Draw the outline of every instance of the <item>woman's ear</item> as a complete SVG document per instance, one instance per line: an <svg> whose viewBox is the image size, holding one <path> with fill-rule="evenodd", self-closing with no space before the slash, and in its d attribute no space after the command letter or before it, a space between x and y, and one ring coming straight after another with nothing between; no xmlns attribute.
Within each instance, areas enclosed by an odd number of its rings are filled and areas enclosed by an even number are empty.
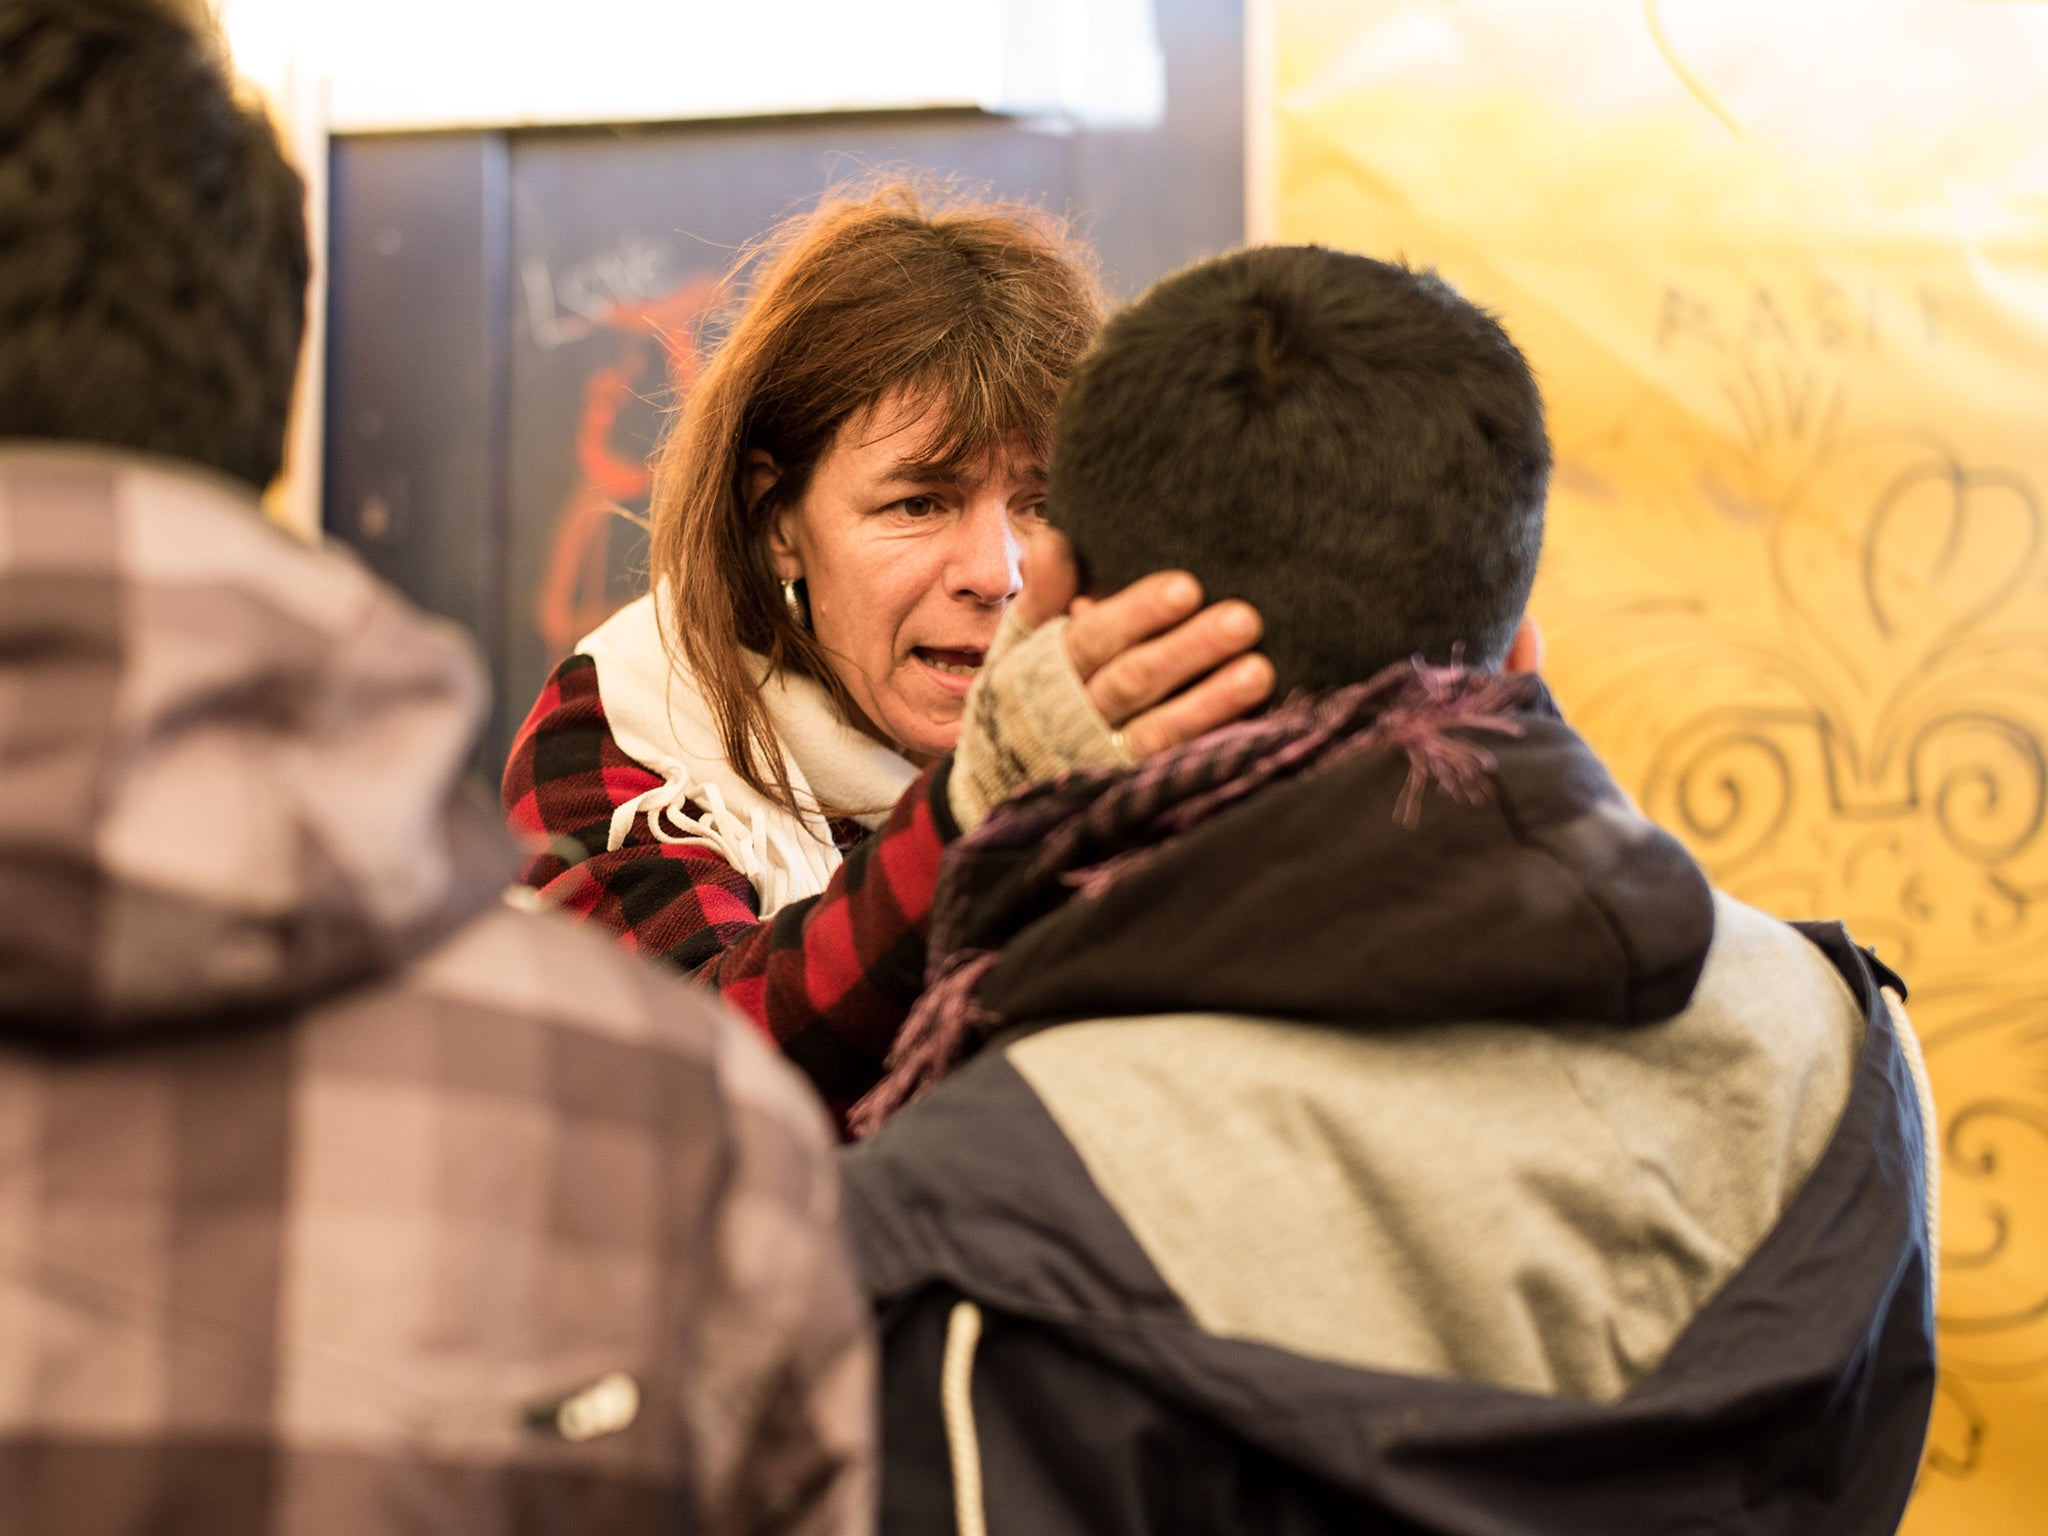
<svg viewBox="0 0 2048 1536"><path fill-rule="evenodd" d="M1501 666L1502 672L1511 674L1540 672L1544 659L1544 642L1541 630L1534 618L1525 613L1520 622Z"/></svg>
<svg viewBox="0 0 2048 1536"><path fill-rule="evenodd" d="M789 521L795 509L779 505L772 508L767 540L771 566L778 580L800 580L803 576L801 562L790 534ZM741 472L741 491L748 513L752 514L781 478L781 471L775 460L763 449L748 450Z"/></svg>

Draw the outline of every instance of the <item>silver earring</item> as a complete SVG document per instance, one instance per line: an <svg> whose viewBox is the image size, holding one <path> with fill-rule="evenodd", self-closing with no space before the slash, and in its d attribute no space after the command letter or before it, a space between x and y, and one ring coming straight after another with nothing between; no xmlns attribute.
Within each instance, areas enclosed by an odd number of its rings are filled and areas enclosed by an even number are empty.
<svg viewBox="0 0 2048 1536"><path fill-rule="evenodd" d="M785 607L792 621L801 628L807 627L807 615L804 602L797 592L797 581L793 579L783 579L780 584Z"/></svg>

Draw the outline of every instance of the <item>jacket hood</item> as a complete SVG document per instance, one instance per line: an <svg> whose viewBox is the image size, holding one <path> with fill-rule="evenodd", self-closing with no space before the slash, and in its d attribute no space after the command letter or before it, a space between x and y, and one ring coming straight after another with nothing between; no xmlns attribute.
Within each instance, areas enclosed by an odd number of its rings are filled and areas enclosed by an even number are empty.
<svg viewBox="0 0 2048 1536"><path fill-rule="evenodd" d="M424 616L343 553L304 545L269 524L246 489L179 465L94 451L17 444L0 451L0 906L0 1037L77 1049L153 1036L225 1015L286 1009L407 960L493 901L514 865L501 829L462 783L487 696L479 663L455 627Z"/></svg>
<svg viewBox="0 0 2048 1536"><path fill-rule="evenodd" d="M1066 1345L1329 1491L1330 1522L1302 1529L1411 1531L1421 1536L1545 1535L1620 1530L1663 1536L1712 1530L1838 1536L1895 1529L1916 1474L1934 1390L1933 1283L1922 1118L1910 1068L1878 986L1898 979L1874 966L1837 925L1800 925L1847 982L1868 1022L1845 1109L1819 1161L1762 1245L1696 1316L1651 1375L1614 1402L1534 1395L1475 1382L1366 1370L1204 1331L1098 1188L1073 1145L1004 1052L987 1052L844 1159L847 1220L869 1293L885 1321L936 1289L1046 1329Z"/></svg>
<svg viewBox="0 0 2048 1536"><path fill-rule="evenodd" d="M1021 1025L1108 1016L1214 1011L1353 1026L1488 1018L1633 1024L1673 1017L1690 1001L1713 937L1713 898L1703 872L1677 841L1639 815L1541 688L1513 718L1515 734L1476 737L1493 760L1489 794L1472 802L1428 791L1411 823L1400 812L1411 769L1401 751L1377 750L1266 787L1186 835L1095 898L1076 898L1011 938L981 987L980 1000L1004 1020Z"/></svg>

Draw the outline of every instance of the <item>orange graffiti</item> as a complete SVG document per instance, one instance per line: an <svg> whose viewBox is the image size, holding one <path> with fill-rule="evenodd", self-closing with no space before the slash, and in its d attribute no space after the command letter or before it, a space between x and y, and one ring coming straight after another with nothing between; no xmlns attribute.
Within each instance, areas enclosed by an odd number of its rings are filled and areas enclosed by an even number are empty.
<svg viewBox="0 0 2048 1536"><path fill-rule="evenodd" d="M533 618L553 660L566 653L576 640L607 618L612 609L607 586L613 527L618 520L639 521L630 506L650 493L653 473L647 460L621 454L612 441L620 410L640 392L658 354L671 410L685 397L702 370L698 328L715 295L717 280L700 273L665 295L643 302L614 304L595 322L620 338L614 360L594 370L586 379L575 438L580 478L558 512L534 603Z"/></svg>

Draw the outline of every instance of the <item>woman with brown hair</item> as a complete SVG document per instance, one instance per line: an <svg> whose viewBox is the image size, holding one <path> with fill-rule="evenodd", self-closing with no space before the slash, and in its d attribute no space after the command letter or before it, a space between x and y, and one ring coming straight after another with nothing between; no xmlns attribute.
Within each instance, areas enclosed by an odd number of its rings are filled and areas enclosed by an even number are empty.
<svg viewBox="0 0 2048 1536"><path fill-rule="evenodd" d="M1253 611L1239 602L1200 608L1200 589L1186 573L1159 573L1058 621L1076 582L1055 537L1036 530L1054 406L1102 314L1089 264L1056 223L1034 209L986 204L931 206L908 187L831 200L771 238L745 306L686 401L656 466L650 591L585 638L552 675L514 743L503 790L512 827L546 846L524 873L542 899L616 931L625 945L702 977L775 1039L840 1113L871 1086L924 979L926 927L943 847L1013 789L1076 766L1120 762L1181 743L1256 706L1272 685ZM1042 541L1028 592L1020 572L1025 542Z"/></svg>

